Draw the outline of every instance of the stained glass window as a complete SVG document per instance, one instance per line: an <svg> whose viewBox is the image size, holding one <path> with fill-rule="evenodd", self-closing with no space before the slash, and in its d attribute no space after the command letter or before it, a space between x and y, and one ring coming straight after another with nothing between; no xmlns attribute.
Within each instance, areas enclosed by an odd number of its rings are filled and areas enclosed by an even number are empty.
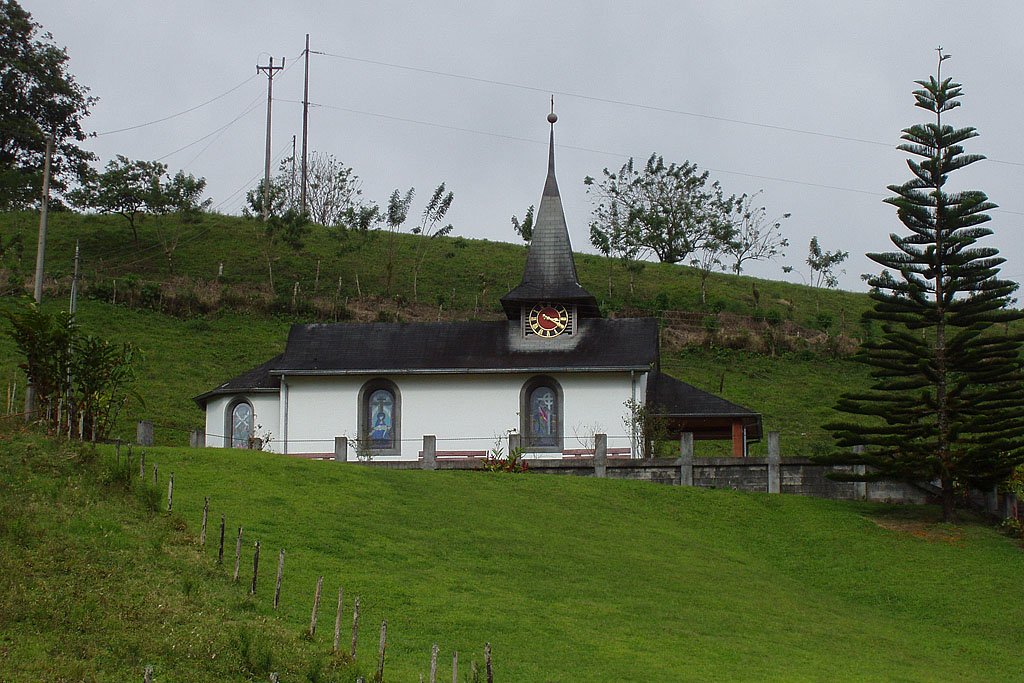
<svg viewBox="0 0 1024 683"><path fill-rule="evenodd" d="M557 395L551 387L545 386L535 387L530 393L529 404L530 411L529 440L532 446L556 446L558 442L558 416Z"/></svg>
<svg viewBox="0 0 1024 683"><path fill-rule="evenodd" d="M253 435L253 411L252 407L248 402L242 401L235 405L232 410L231 415L230 446L236 448L248 448L250 439Z"/></svg>
<svg viewBox="0 0 1024 683"><path fill-rule="evenodd" d="M395 399L391 391L384 389L376 389L370 395L368 402L366 433L372 449L389 449L394 448L394 413Z"/></svg>

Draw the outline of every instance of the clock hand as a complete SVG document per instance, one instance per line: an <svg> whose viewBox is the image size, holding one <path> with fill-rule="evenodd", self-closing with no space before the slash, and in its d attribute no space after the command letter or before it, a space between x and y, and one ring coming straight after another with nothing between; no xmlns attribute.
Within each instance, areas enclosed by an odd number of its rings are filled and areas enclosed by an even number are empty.
<svg viewBox="0 0 1024 683"><path fill-rule="evenodd" d="M558 324L559 320L552 317L546 314L541 314L541 317L553 323Z"/></svg>

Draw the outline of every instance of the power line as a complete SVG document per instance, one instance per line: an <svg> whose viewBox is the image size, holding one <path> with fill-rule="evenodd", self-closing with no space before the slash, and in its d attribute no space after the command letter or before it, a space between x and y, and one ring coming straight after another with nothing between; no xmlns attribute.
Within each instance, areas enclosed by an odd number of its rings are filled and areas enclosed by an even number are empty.
<svg viewBox="0 0 1024 683"><path fill-rule="evenodd" d="M547 93L589 101L710 120L791 133L852 142L893 149L896 145L886 142L837 134L701 113L580 93L540 87L413 66L319 51L310 51L310 53L355 62L487 84L535 92ZM1020 162L988 158L995 163L1024 167L1024 162Z"/></svg>
<svg viewBox="0 0 1024 683"><path fill-rule="evenodd" d="M160 161L180 152L222 132L248 114L255 110L258 106L262 96L257 96L244 111L226 124L205 135L154 160L155 161Z"/></svg>
<svg viewBox="0 0 1024 683"><path fill-rule="evenodd" d="M237 90L255 78L257 75L252 75L237 85L215 97L180 112L147 122L139 124L94 134L98 137L138 129L166 121L194 111L220 99Z"/></svg>

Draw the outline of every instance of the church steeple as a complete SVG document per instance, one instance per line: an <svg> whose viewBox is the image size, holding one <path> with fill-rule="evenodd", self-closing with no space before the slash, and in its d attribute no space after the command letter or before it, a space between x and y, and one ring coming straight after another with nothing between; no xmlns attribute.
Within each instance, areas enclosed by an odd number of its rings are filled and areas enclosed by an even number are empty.
<svg viewBox="0 0 1024 683"><path fill-rule="evenodd" d="M550 132L547 175L542 196L536 216L521 283L500 300L509 319L520 318L523 307L543 302L556 303L574 307L580 317L596 317L600 315L595 297L579 284L565 218L554 169L554 140L553 127L558 117L553 111L546 117L551 126Z"/></svg>

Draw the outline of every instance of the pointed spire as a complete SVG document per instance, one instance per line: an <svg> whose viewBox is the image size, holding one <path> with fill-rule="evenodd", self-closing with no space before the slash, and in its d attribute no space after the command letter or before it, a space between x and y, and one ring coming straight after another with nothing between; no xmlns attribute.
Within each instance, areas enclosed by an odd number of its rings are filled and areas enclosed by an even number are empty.
<svg viewBox="0 0 1024 683"><path fill-rule="evenodd" d="M507 315L511 318L519 317L521 306L541 302L555 302L578 306L580 315L587 317L599 315L595 298L579 284L563 209L554 170L554 144L553 127L558 118L553 109L553 96L552 109L547 118L551 127L549 141L548 168L542 197L537 211L525 267L521 284L501 299Z"/></svg>

